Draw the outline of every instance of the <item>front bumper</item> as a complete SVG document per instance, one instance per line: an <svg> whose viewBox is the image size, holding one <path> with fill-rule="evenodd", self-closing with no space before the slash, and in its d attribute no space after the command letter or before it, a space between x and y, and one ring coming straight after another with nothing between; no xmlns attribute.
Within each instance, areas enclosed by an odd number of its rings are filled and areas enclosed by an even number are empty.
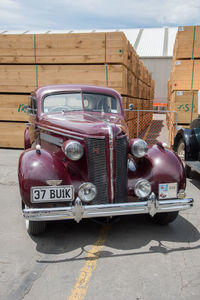
<svg viewBox="0 0 200 300"><path fill-rule="evenodd" d="M177 211L185 210L191 208L193 205L193 198L177 199L161 200L157 200L153 192L146 201L125 203L100 205L83 205L82 201L78 198L76 198L74 206L68 207L44 208L27 208L23 209L23 214L26 219L33 221L41 221L60 220L73 219L78 222L84 218L89 218L104 217L124 215L143 214L149 214L153 216L157 213Z"/></svg>

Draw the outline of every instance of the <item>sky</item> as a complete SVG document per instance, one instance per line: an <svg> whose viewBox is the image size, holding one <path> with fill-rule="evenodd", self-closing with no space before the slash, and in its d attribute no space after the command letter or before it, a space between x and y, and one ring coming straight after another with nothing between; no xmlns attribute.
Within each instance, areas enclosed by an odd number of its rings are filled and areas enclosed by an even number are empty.
<svg viewBox="0 0 200 300"><path fill-rule="evenodd" d="M147 0L120 0L122 1L114 0L31 0L0 0L0 31L13 30L74 30L117 29L136 28L159 27L170 27L188 25L196 25L200 22L199 18L200 14L200 0Z"/></svg>

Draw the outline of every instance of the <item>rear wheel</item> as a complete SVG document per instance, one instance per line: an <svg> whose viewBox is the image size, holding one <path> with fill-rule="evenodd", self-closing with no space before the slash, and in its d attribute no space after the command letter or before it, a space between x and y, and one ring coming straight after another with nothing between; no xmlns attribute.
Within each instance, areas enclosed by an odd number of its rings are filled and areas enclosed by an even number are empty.
<svg viewBox="0 0 200 300"><path fill-rule="evenodd" d="M154 222L161 225L166 225L174 221L177 217L179 212L177 211L173 212L160 213L156 214L153 218L152 216L153 223Z"/></svg>
<svg viewBox="0 0 200 300"><path fill-rule="evenodd" d="M26 220L26 226L27 232L31 235L38 235L44 233L46 228L46 222L44 221L34 221Z"/></svg>

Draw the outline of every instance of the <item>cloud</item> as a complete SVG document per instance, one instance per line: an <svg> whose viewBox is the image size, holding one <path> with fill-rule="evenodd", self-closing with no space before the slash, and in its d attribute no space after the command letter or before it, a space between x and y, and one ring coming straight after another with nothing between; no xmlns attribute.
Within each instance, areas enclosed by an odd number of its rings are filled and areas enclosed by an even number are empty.
<svg viewBox="0 0 200 300"><path fill-rule="evenodd" d="M9 9L7 10L12 9L16 9L20 8L20 4L16 1L12 0L1 0L0 5L0 9Z"/></svg>
<svg viewBox="0 0 200 300"><path fill-rule="evenodd" d="M138 25L149 22L152 24L166 24L164 23L170 24L187 23L193 21L193 20L198 21L200 10L200 4L199 0L170 0L166 1L152 0L142 0L138 1L132 0L125 0L121 1L117 0L100 0L96 1L92 0L75 0L77 1L69 0L57 0L57 3L64 6L68 9L78 12L80 12L98 17L115 19L124 20L135 23L137 20Z"/></svg>
<svg viewBox="0 0 200 300"><path fill-rule="evenodd" d="M182 25L191 25L199 22L200 8L200 4L199 0L170 0L166 1L162 0L125 0L121 1L117 0L59 0L36 0L32 1L22 0L0 0L0 29L23 29L27 30L42 29L115 29L123 28L171 26Z"/></svg>

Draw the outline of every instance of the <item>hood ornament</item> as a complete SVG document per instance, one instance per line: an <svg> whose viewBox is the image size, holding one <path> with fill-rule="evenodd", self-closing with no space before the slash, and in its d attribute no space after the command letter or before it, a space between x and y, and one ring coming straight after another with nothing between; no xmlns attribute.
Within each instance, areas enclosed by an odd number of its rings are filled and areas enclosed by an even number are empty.
<svg viewBox="0 0 200 300"><path fill-rule="evenodd" d="M46 183L50 186L59 186L57 185L61 184L62 180L47 180Z"/></svg>

